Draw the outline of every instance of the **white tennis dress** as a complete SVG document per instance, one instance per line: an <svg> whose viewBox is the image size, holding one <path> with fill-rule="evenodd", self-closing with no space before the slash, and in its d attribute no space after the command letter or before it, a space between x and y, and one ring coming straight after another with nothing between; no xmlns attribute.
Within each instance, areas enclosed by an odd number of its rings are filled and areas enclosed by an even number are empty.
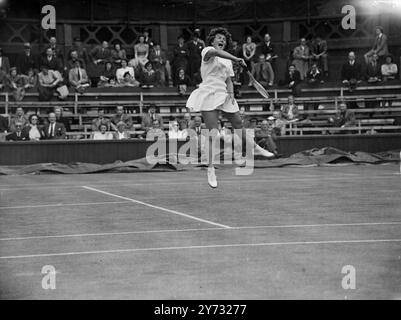
<svg viewBox="0 0 401 320"><path fill-rule="evenodd" d="M233 103L227 91L226 78L235 76L231 60L215 56L204 62L204 57L207 52L213 48L211 45L203 49L201 53L202 60L201 65L201 72L202 82L199 86L199 88L193 91L187 101L186 106L191 112L210 111L217 109L225 112L232 113L239 111L238 105L236 101Z"/></svg>

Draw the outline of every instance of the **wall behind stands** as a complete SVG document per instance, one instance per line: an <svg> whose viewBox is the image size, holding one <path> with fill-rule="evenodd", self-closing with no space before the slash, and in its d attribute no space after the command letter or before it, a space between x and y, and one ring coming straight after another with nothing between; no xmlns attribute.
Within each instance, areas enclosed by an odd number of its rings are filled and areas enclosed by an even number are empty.
<svg viewBox="0 0 401 320"><path fill-rule="evenodd" d="M66 164L76 162L96 163L99 164L112 163L118 160L125 161L137 159L145 157L147 149L152 143L144 140L100 141L83 140L79 141L70 140L70 141L18 142L4 142L0 143L0 165L25 165L37 163L43 163L54 162ZM280 137L277 142L280 153L287 156L297 152L314 148L333 147L346 151L352 151L379 152L389 150L401 149L401 134L379 134L377 135L345 135Z"/></svg>

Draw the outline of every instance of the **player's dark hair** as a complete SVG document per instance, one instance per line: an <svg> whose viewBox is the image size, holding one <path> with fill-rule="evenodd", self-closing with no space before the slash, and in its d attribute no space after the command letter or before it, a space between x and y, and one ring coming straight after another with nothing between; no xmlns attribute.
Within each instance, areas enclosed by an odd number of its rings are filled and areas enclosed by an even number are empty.
<svg viewBox="0 0 401 320"><path fill-rule="evenodd" d="M217 34L220 34L225 36L226 40L226 46L225 50L228 50L232 45L232 38L231 33L229 33L227 29L222 27L218 27L212 29L207 37L207 41L208 45L211 45L215 38Z"/></svg>

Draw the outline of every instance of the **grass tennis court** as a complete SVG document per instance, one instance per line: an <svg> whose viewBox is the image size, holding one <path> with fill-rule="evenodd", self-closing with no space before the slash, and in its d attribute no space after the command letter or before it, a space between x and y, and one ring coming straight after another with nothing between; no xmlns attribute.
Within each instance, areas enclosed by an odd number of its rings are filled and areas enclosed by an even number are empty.
<svg viewBox="0 0 401 320"><path fill-rule="evenodd" d="M0 177L0 295L2 299L287 299L401 299L401 178L398 164L362 165L291 168L257 169L252 176L234 176L234 169L218 169L219 189L213 190L208 186L204 170L176 172L99 174L83 175L32 175ZM45 264L56 268L56 290L42 289L42 268ZM342 289L342 267L352 265L356 272L356 290Z"/></svg>

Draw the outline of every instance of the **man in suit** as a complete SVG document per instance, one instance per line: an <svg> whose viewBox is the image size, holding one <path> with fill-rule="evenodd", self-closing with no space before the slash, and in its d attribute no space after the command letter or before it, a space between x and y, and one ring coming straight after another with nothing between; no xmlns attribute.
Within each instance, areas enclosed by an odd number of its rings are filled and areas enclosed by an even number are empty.
<svg viewBox="0 0 401 320"><path fill-rule="evenodd" d="M301 80L305 80L307 73L309 69L309 65L310 53L309 48L306 43L306 39L305 38L301 38L300 43L300 45L295 48L293 52L293 63L298 71L300 72Z"/></svg>
<svg viewBox="0 0 401 320"><path fill-rule="evenodd" d="M7 74L9 73L10 69L10 65L8 57L4 56L3 55L3 50L0 46L0 70L2 70Z"/></svg>
<svg viewBox="0 0 401 320"><path fill-rule="evenodd" d="M142 129L146 131L150 129L152 127L153 121L158 120L161 128L165 127L163 126L164 124L162 116L156 113L156 106L152 104L152 105L149 106L147 114L145 114L142 116L142 120L141 125L142 125Z"/></svg>
<svg viewBox="0 0 401 320"><path fill-rule="evenodd" d="M327 50L328 50L327 46L327 42L319 37L316 37L314 41L313 40L311 48L312 62L313 62L317 63L323 71L326 78L327 76L328 78L328 61L327 56L328 58Z"/></svg>
<svg viewBox="0 0 401 320"><path fill-rule="evenodd" d="M150 51L149 55L149 59L153 66L155 70L155 71L159 73L159 79L161 79L161 84L162 86L166 86L166 84L171 84L172 86L171 68L169 60L168 60L166 51L162 49L161 48L159 44L155 44L153 48Z"/></svg>
<svg viewBox="0 0 401 320"><path fill-rule="evenodd" d="M81 68L81 65L80 60L75 60L74 64L74 68L72 68L69 72L69 82L70 86L80 93L83 93L85 89L89 87L90 86L90 82L89 78L85 69Z"/></svg>
<svg viewBox="0 0 401 320"><path fill-rule="evenodd" d="M362 68L361 64L356 61L356 57L354 52L352 50L348 55L348 61L344 64L343 64L341 72L341 79L343 84L346 84L350 86L350 90L352 90L356 87L357 83L358 83L362 81Z"/></svg>
<svg viewBox="0 0 401 320"><path fill-rule="evenodd" d="M370 59L368 60L370 60L367 66L366 67L365 76L366 80L370 83L381 81L382 76L381 71L381 66L378 61L379 57L378 57L377 53L374 53Z"/></svg>
<svg viewBox="0 0 401 320"><path fill-rule="evenodd" d="M294 64L291 64L288 69L288 70L285 75L285 79L283 85L287 85L289 89L292 89L293 91L293 95L298 94L298 86L301 81L301 77L300 73L296 68Z"/></svg>
<svg viewBox="0 0 401 320"><path fill-rule="evenodd" d="M92 131L98 131L101 124L105 124L107 128L107 131L110 131L111 125L110 119L106 118L105 119L104 112L105 114L104 109L100 108L102 109L98 109L98 118L92 120L92 125L91 127ZM117 125L119 123L118 121Z"/></svg>
<svg viewBox="0 0 401 320"><path fill-rule="evenodd" d="M117 106L116 109L116 114L111 118L111 122L110 124L113 130L117 131L117 124L121 121L123 121L126 125L126 129L130 131L133 125L133 121L131 116L125 113L124 112L124 107L122 106Z"/></svg>
<svg viewBox="0 0 401 320"><path fill-rule="evenodd" d="M40 66L45 66L50 70L58 71L61 73L63 72L62 68L63 70L62 64L59 58L57 58L53 51L54 50L50 47L48 47L45 52L46 54L40 58Z"/></svg>
<svg viewBox="0 0 401 320"><path fill-rule="evenodd" d="M378 55L379 59L380 60L384 60L384 57L388 55L388 48L387 37L383 32L383 28L379 26L375 28L375 33L376 35L374 43L372 49L365 54L364 56L366 64L370 63L369 62L369 59L372 55L376 53Z"/></svg>
<svg viewBox="0 0 401 320"><path fill-rule="evenodd" d="M256 81L260 82L264 87L272 86L274 81L274 73L270 63L265 60L265 55L260 53L259 57L259 61L253 66L252 71L252 75L255 77Z"/></svg>
<svg viewBox="0 0 401 320"><path fill-rule="evenodd" d="M29 134L25 131L21 130L23 129L23 123L21 122L16 122L15 125L15 131L10 134L6 136L6 140L9 141L28 141L29 139Z"/></svg>
<svg viewBox="0 0 401 320"><path fill-rule="evenodd" d="M276 56L275 54L274 47L271 42L271 38L269 34L267 32L264 37L264 41L257 46L256 53L259 57L260 54L264 54L265 58L266 61L272 63Z"/></svg>
<svg viewBox="0 0 401 320"><path fill-rule="evenodd" d="M48 114L48 120L49 122L44 128L45 139L52 140L58 140L65 139L66 137L66 129L64 125L64 124L56 122L56 114L53 112Z"/></svg>
<svg viewBox="0 0 401 320"><path fill-rule="evenodd" d="M16 63L17 69L19 74L23 74L27 75L29 70L30 69L34 69L32 70L38 71L39 63L38 65L38 60L37 56L32 54L31 50L31 46L29 42L25 43L24 44L24 51L23 53L18 55Z"/></svg>

